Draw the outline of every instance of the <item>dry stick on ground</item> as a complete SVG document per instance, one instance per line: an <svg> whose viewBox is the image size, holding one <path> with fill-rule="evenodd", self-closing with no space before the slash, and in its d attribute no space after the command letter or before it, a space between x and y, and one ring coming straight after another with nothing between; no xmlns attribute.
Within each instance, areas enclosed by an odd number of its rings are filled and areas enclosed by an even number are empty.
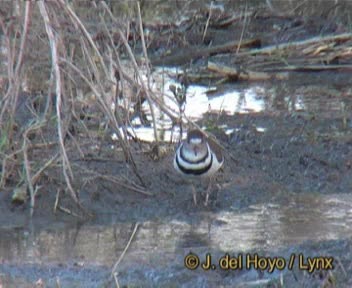
<svg viewBox="0 0 352 288"><path fill-rule="evenodd" d="M78 167L77 168L82 170L86 173L93 174L93 177L98 177L102 179L107 180L123 187L142 194L148 196L152 196L154 195L150 192L144 190L143 187L141 187L133 183L126 184L121 180L116 177L107 175L104 175L95 171L94 171L84 168L81 165L73 164Z"/></svg>
<svg viewBox="0 0 352 288"><path fill-rule="evenodd" d="M39 178L44 171L45 170L56 160L57 160L60 154L58 153L57 153L52 157L44 164L42 168L41 168L36 172L32 178L32 180L33 186L39 179Z"/></svg>
<svg viewBox="0 0 352 288"><path fill-rule="evenodd" d="M84 218L71 210L67 208L63 207L59 205L57 206L57 210L59 210L69 215L80 219L84 219Z"/></svg>
<svg viewBox="0 0 352 288"><path fill-rule="evenodd" d="M307 40L298 41L294 42L280 44L278 45L270 46L259 49L253 49L250 51L246 52L242 52L238 54L238 57L250 55L266 54L270 54L274 53L279 50L289 49L294 48L299 48L303 46L307 46L312 44L332 41L339 42L344 42L350 40L352 40L352 33L342 33L344 34L334 35L330 35L323 37L319 37L321 36L311 38Z"/></svg>
<svg viewBox="0 0 352 288"><path fill-rule="evenodd" d="M116 288L120 288L120 287L116 273L113 274L113 275L115 282Z"/></svg>
<svg viewBox="0 0 352 288"><path fill-rule="evenodd" d="M97 97L105 112L113 123L115 127L115 131L117 135L121 146L124 152L126 161L132 164L133 170L140 182L145 186L144 182L137 169L136 162L135 164L134 158L129 148L127 140L123 138L121 133L119 129L118 130L119 126L114 115L108 105L102 98L100 93L94 89ZM72 10L69 5L68 5L62 0L59 1L59 2L63 10L66 11L72 20L72 23L82 31L85 37L88 41L98 58L100 63L103 68L106 77L109 77L108 69L106 67L102 56L101 55L92 38L80 20L77 16ZM89 57L88 57L92 65L95 62ZM92 89L93 85L88 81L88 84ZM95 76L99 78L99 73ZM94 70L94 65L92 67ZM74 65L70 65L71 67ZM74 69L77 71L78 69ZM81 75L84 73L80 73ZM89 56L89 54L86 55Z"/></svg>
<svg viewBox="0 0 352 288"><path fill-rule="evenodd" d="M56 82L56 107L57 123L58 121L57 127L59 139L61 157L63 166L63 172L65 180L71 196L74 201L82 208L79 202L78 197L71 184L71 181L74 177L71 169L69 160L65 150L63 133L61 114L62 96L61 86L62 88L60 68L59 66L58 49L58 41L57 37L54 32L52 23L50 21L45 2L40 1L36 3L38 3L40 12L43 18L50 45L51 50L52 64L52 69L54 70Z"/></svg>
<svg viewBox="0 0 352 288"><path fill-rule="evenodd" d="M247 8L246 11L246 12L239 14L241 15L236 14L228 18L223 20L218 23L213 25L213 27L218 28L222 28L230 26L232 23L237 21L243 18L248 18L252 16L256 12L247 12Z"/></svg>
<svg viewBox="0 0 352 288"><path fill-rule="evenodd" d="M196 47L192 47L187 49L181 49L181 51L173 53L171 56L159 57L152 58L151 62L155 65L159 65L178 64L187 63L191 60L203 57L208 57L214 55L226 53L230 53L237 50L238 45L241 44L241 48L256 46L257 47L261 41L258 39L250 39L248 40L242 40L241 43L238 41L233 41L223 44L215 46L203 48Z"/></svg>
<svg viewBox="0 0 352 288"><path fill-rule="evenodd" d="M26 174L26 180L30 193L30 216L32 217L34 212L35 200L36 193L39 187L37 185L35 189L34 188L34 187L39 178L45 169L49 167L53 162L55 160L56 160L59 154L58 153L48 161L47 162L44 166L37 171L33 177L31 175L31 170L30 165L28 159L28 142L29 144L28 134L33 131L41 128L44 124L45 123L37 123L27 128L23 135L23 145L22 147L24 159L24 166Z"/></svg>
<svg viewBox="0 0 352 288"><path fill-rule="evenodd" d="M61 189L62 188L58 188L57 191L55 199L54 207L53 209L53 213L56 214L57 210L61 211L71 216L73 216L80 219L84 219L81 216L68 209L63 207L60 205L59 204L60 201L59 200Z"/></svg>
<svg viewBox="0 0 352 288"><path fill-rule="evenodd" d="M242 71L235 68L222 65L211 62L208 62L208 70L213 71L211 72L216 72L221 75L229 78L233 78L241 80L250 80L257 81L275 79L280 80L284 80L288 78L288 74L286 73L277 73L271 74L263 72L258 72L250 71L246 70Z"/></svg>
<svg viewBox="0 0 352 288"><path fill-rule="evenodd" d="M118 259L113 268L111 273L112 277L114 274L115 276L117 272L116 271L118 266L122 260L130 245L138 229L139 225L138 221L135 225L134 229L128 242L126 246Z"/></svg>
<svg viewBox="0 0 352 288"><path fill-rule="evenodd" d="M321 64L323 65L301 65L303 66L295 65L291 65L283 67L278 67L268 68L264 69L269 72L270 71L302 71L309 72L318 71L337 70L352 70L352 66L351 64L331 65L327 65Z"/></svg>
<svg viewBox="0 0 352 288"><path fill-rule="evenodd" d="M320 43L322 42L313 43L308 46L299 47L294 47L290 50L287 49L284 53L286 54L288 59L280 59L279 65L283 62L285 66L280 65L278 68L278 61L267 61L267 55L263 53L255 57L257 65L254 66L258 69L261 68L266 72L275 71L313 71L336 70L336 69L347 70L351 70L351 64L343 64L344 59L351 60L352 52L352 48L350 47L352 43L352 39L340 44L334 42L330 42ZM340 59L342 64L334 64L336 61L340 62ZM281 51L274 51L278 54L282 54ZM244 58L248 58L245 55Z"/></svg>

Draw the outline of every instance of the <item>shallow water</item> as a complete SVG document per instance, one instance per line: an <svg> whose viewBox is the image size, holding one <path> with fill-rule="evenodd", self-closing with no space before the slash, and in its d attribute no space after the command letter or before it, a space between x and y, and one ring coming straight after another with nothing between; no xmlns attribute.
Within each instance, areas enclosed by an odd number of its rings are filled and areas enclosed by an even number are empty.
<svg viewBox="0 0 352 288"><path fill-rule="evenodd" d="M322 118L332 119L337 118L346 121L346 125L350 126L349 115L349 110L352 105L352 99L347 97L327 83L324 87L320 84L325 78L329 79L329 75L319 78L312 74L307 74L304 79L311 84L302 85L300 78L275 83L243 84L226 84L215 87L211 86L190 85L187 90L187 96L183 119L188 119L192 121L197 121L202 119L205 113L212 113L216 115L233 115L248 114L264 112L269 113L287 113L291 115L300 114L313 116L318 115ZM169 76L176 77L178 70L170 68L166 69L157 69L154 73L154 90L162 96L164 104L173 112L174 117L179 117L177 103L168 86L173 85L180 85ZM157 130L159 134L159 140L178 142L179 136L179 126L172 127L172 122L158 107L154 106ZM149 127L141 125L138 117L131 121L136 126L132 129L128 127L131 134L135 134L143 141L155 142L153 124ZM149 105L145 103L143 108L149 121L152 121ZM237 127L229 127L225 125L218 127L223 129L225 133ZM208 126L218 126L216 119ZM342 77L338 81L345 82ZM209 128L204 125L203 129Z"/></svg>
<svg viewBox="0 0 352 288"><path fill-rule="evenodd" d="M226 253L251 253L256 250L264 253L276 251L283 257L288 257L288 251L307 242L312 243L349 239L352 234L352 195L344 193L335 194L331 190L332 194L324 195L317 193L285 193L272 199L267 194L265 202L247 206L236 203L224 210L206 211L197 210L189 214L179 213L161 220L155 220L151 217L139 222L137 231L126 253L116 269L120 284L133 284L152 287L154 283L166 283L171 279L182 286L195 285L206 287L218 278L212 274L203 274L198 272L196 280L184 266L184 259L191 251L203 258L208 252L219 257ZM105 284L110 281L112 268L123 252L130 238L136 223L121 223L112 216L98 215L99 223L53 223L49 227L34 222L17 227L0 227L0 282L15 287L27 284L31 285L40 279L44 279L49 287L54 287L59 282L62 286L77 283L78 287L94 287ZM229 115L248 114L262 112L282 112L292 115L296 113L317 113L322 118L340 119L344 113L342 104L349 106L349 100L336 97L320 96L297 89L289 89L285 86L273 88L257 85L249 85L244 88L233 85L228 85L217 92L213 87L197 86L189 86L185 115L194 120L199 120L205 112L225 113ZM147 141L153 141L153 129L146 127L134 128L138 136ZM171 125L159 111L160 126L166 140L171 137ZM258 277L257 273L249 270L241 274L238 281L256 281ZM166 94L165 103L177 111L177 106L167 87L164 92ZM229 133L240 128L225 125L220 128ZM266 133L267 129L256 124L256 131ZM278 277L276 272L267 277ZM165 87L175 82L169 80ZM176 128L175 139L178 137Z"/></svg>
<svg viewBox="0 0 352 288"><path fill-rule="evenodd" d="M195 209L194 213L186 214L181 211L173 216L169 216L162 220L155 220L151 217L139 222L137 231L124 257L116 269L119 283L153 288L154 283L165 284L170 280L184 287L194 286L211 287L221 275L196 272L197 277L184 267L184 259L191 251L203 259L208 252L219 257L226 253L251 253L255 251L270 253L277 251L279 256L289 258L288 251L305 243L319 243L351 238L352 232L352 195L345 193L334 194L333 190L328 196L318 193L285 193L272 199L267 194L265 202L247 206L235 203L229 208L210 212ZM112 217L97 215L100 223L52 223L50 227L36 223L27 224L17 227L0 227L0 282L12 287L30 285L43 278L49 287L77 283L78 287L97 287L111 281L112 268L123 252L130 238L136 223L122 223ZM342 108L350 105L349 100L327 95L318 95L297 89L287 90L286 86L273 88L257 85L250 85L244 88L228 85L217 93L212 87L196 86L189 86L185 115L194 120L200 119L205 112L222 112L235 117L240 114L252 115L259 112L278 113L293 115L301 113L316 114L323 118L334 119L342 119L345 112ZM257 271L248 270L240 273L234 281L255 281L259 278ZM162 132L168 140L171 136L171 125L160 112L157 112ZM134 128L138 136L147 141L153 141L153 129L146 127ZM177 111L177 106L167 88L165 102ZM221 129L228 133L239 130L237 126L222 125ZM256 123L256 132L267 133L267 129ZM266 277L279 277L278 271ZM176 128L174 142L178 137ZM165 86L173 83L171 79Z"/></svg>
<svg viewBox="0 0 352 288"><path fill-rule="evenodd" d="M265 200L249 206L243 205L232 198L233 204L226 208L209 211L199 208L192 212L180 205L175 205L178 212L160 219L157 208L154 217L147 217L137 223L131 221L121 222L115 216L97 215L97 222L79 223L72 219L68 222L42 223L25 219L23 224L15 227L2 225L12 220L1 219L0 236L0 287L31 287L42 278L47 287L101 287L108 283L113 287L117 287L111 279L111 271L128 245L127 252L116 267L119 284L140 287L155 287L155 282L161 287L168 287L170 280L178 287L216 287L220 279L231 287L237 283L253 281L264 278L258 270L236 271L230 276L225 273L208 273L200 270L190 271L184 267L185 256L192 252L204 259L206 252L219 257L227 253L259 253L288 257L292 251L299 253L304 251L299 246L308 243L319 245L328 241L342 241L352 239L352 196L346 188L341 191L331 191L328 196L320 193L285 192L271 199L270 191L264 196ZM351 97L345 97L334 85L336 80L331 74L319 79L315 73L306 73L301 80L273 83L229 83L217 87L196 85L189 85L185 116L194 121L202 119L204 113L225 114L229 116L283 113L290 116L303 115L313 120L317 117L338 120L323 127L329 131L338 132L351 127L350 122ZM174 111L177 117L178 107L169 88L169 84L179 84L163 73L174 74L176 69L157 69L152 76L157 80L154 89L164 96L164 103ZM155 106L158 131L168 142L172 135L174 143L178 140L178 127L171 133L171 121ZM131 119L135 126L134 131L141 140L154 141L153 128L141 126L137 119ZM227 135L240 130L239 126L226 125L220 127ZM320 250L309 248L303 252L317 256L321 256ZM265 133L270 130L255 123L256 132ZM266 279L279 277L281 271L276 270L273 274L265 274ZM226 190L236 194L236 184ZM151 119L149 107L144 105L147 116ZM142 199L137 207L146 209ZM246 198L256 197L254 190ZM129 241L136 226L136 232L129 245ZM351 87L342 81L341 87ZM341 125L345 119L348 127ZM5 54L1 47L0 55ZM246 142L242 140L245 151ZM296 174L303 177L303 173Z"/></svg>
<svg viewBox="0 0 352 288"><path fill-rule="evenodd" d="M138 231L133 241L130 253L148 253L153 254L155 250L173 251L177 247L187 248L191 249L199 245L189 235L202 235L206 248L216 245L219 250L233 250L233 243L236 243L237 250L245 252L255 249L270 249L299 244L307 240L323 241L340 239L352 236L352 195L348 194L326 195L297 195L293 194L281 201L251 206L245 211L235 209L229 211L193 213L186 220L169 219L154 221L150 220L138 224ZM84 261L101 265L112 265L118 256L123 250L132 232L135 223L116 223L106 225L78 224L74 225L68 224L64 227L47 229L31 230L27 227L19 227L15 229L1 228L0 253L4 262L15 262L42 263L43 261L56 262L65 262L69 260L80 260L81 254L85 257ZM180 246L180 239L189 239Z"/></svg>
<svg viewBox="0 0 352 288"><path fill-rule="evenodd" d="M156 269L164 271L156 277L164 278L168 271L179 271L186 270L180 261L191 251L198 253L203 258L206 252L243 253L254 251L280 251L308 241L317 243L330 240L346 239L352 235L352 194L323 195L315 194L309 195L291 194L283 199L248 207L245 211L234 208L227 211L194 213L181 220L169 218L162 221L147 221L139 223L136 233L124 257L118 267L120 283L127 283L139 273L143 274L143 280L153 284ZM90 270L94 271L96 279L102 283L108 280L111 270L130 239L135 223L120 223L116 222L103 225L85 224L70 225L40 229L34 223L29 227L19 227L15 229L0 229L0 252L1 258L0 273L9 274L16 278L18 276L32 282L42 278L61 277L61 284L73 277L79 281L77 270L84 276Z"/></svg>

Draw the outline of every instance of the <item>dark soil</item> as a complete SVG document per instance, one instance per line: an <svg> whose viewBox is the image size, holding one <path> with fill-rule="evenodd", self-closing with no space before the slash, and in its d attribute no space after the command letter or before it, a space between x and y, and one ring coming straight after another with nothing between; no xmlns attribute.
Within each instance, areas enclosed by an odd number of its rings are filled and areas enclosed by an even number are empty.
<svg viewBox="0 0 352 288"><path fill-rule="evenodd" d="M316 101L316 110L287 112L287 107L281 103L273 105L264 112L229 116L207 115L202 121L207 124L216 122L218 127L224 124L236 131L227 135L220 129L212 130L213 133L224 147L225 163L223 169L218 174L216 183L220 184L220 189L214 188L209 206L200 205L194 207L190 185L173 170L172 163L175 145L164 144L166 152L160 160L155 161L146 153L136 153L135 158L138 170L152 196L143 195L98 177L91 177L84 169L96 171L106 176L122 176L138 182L133 173L126 166L122 156L116 149L111 149L109 144L102 143L98 154L89 154L85 159L70 155L76 180L75 187L79 192L81 203L95 217L87 222L84 227L99 224L104 226L110 223L168 223L178 220L193 226L207 218L213 227L221 227L221 220L216 215L220 213L235 211L240 215L249 211L254 207L269 203L282 206L291 205L292 199L304 195L295 212L284 221L292 221L289 217L300 217L299 207L312 205L311 213L317 213L314 202L317 195L348 195L352 186L351 167L352 147L352 137L349 128L345 129L339 113L324 113L324 108L332 99L314 95L312 100ZM210 251L219 257L226 252L242 252L234 247L232 251L216 251L214 246L197 234L190 234L178 244L178 252L170 254L167 258L177 257L175 264L165 270L165 275L155 269L162 263L158 259L168 251L163 248L151 258L156 266L151 270L143 265L131 269L135 260L132 255L126 257L125 264L121 267L120 282L145 286L140 283L166 283L171 279L175 283L184 283L184 288L191 283L204 287L210 287L220 279L223 284L254 282L264 279L272 279L277 284L281 276L278 270L269 274L254 270L233 273L220 272L206 276L204 271L193 276L184 282L180 282L188 272L183 268L179 270L178 265L190 251L203 255ZM23 223L34 223L38 231L59 221L63 223L77 222L74 216L58 211L54 215L53 210L58 182L58 170L48 171L46 182L42 180L39 184L46 188L38 193L32 222L26 221L29 211L28 204L18 205L11 204L11 190L1 192L1 227L24 229ZM316 256L325 255L335 258L335 264L340 260L342 269L337 266L331 277L338 283L338 287L348 287L348 277L342 272L351 273L350 248L351 243L348 239L335 241L316 241L312 239L303 244L293 239L291 245L274 250L270 245L256 243L251 253L263 253L267 256L288 258L293 253ZM96 275L104 284L108 277L109 267L98 268L85 264L84 268L53 268L21 267L30 274L46 279L54 277L42 271L58 269L64 275L75 275L75 281L94 284L84 276L80 281L74 270L78 269L84 273L91 273L85 269L97 271L106 269L106 274ZM308 276L298 269L293 271L284 271L284 282L287 287L297 287L304 283L309 286L321 283L330 277L327 271ZM68 193L61 192L60 205L80 215L84 215L74 203ZM1 269L6 276L8 270L15 277L14 267L6 265ZM147 277L146 272L159 274L161 281ZM62 283L70 283L70 276L61 276ZM178 272L170 279L167 274L175 268ZM291 243L283 234L277 241ZM270 234L275 227L267 227L265 233ZM199 195L205 188L198 186ZM310 102L310 96L306 94L306 102ZM321 229L313 226L313 231ZM215 233L213 237L221 237ZM313 216L307 213L307 217Z"/></svg>
<svg viewBox="0 0 352 288"><path fill-rule="evenodd" d="M77 193L81 207L73 201L63 175L61 162L55 163L45 170L36 184L39 188L36 198L33 218L29 217L30 209L28 200L23 203L12 202L13 190L23 182L22 164L12 170L0 195L0 287L40 287L42 281L45 287L115 287L115 281L111 275L112 268L123 252L135 227L139 226L127 253L117 267L117 279L122 287L215 287L220 285L242 287L352 287L351 225L352 151L351 116L351 78L348 72L291 73L287 80L279 82L270 81L263 83L229 83L217 86L221 91L232 90L244 91L248 87L259 86L257 97L265 100L266 106L263 112L231 115L207 113L197 124L215 136L224 149L225 163L216 177L208 206L194 205L190 184L175 172L172 166L175 144L161 142L160 157L153 155L153 144L130 141L138 178L131 163L127 163L118 142L111 140L111 131L104 128L105 115L96 107L88 107L90 118L72 118L65 143L73 174L72 186ZM276 44L313 37L318 35L345 32L346 15L342 12L340 22L325 21L324 15L304 17L283 15L260 10L245 33L246 38L261 37L261 45ZM210 252L213 258L219 258L226 253L235 255L247 253L289 259L292 254L308 257L334 257L334 269L322 269L309 273L301 269L277 269L271 274L265 269L246 269L205 271L201 269L194 271L185 269L184 258L191 252L202 256ZM182 65L189 61L165 56L162 49L182 52L204 48L210 44L219 45L240 36L242 31L235 22L226 28L218 26L221 17L209 26L209 32L205 41L201 36L188 33L181 39L180 26L172 34L172 38L154 38L149 47L152 61L169 65ZM56 125L31 133L30 161L34 170L43 166L58 150ZM17 124L13 142L21 140L25 123L31 116L21 96L15 118ZM223 56L205 55L191 61L200 68L207 59L233 65L238 64L233 54ZM200 17L190 19L188 32L208 16L199 11ZM198 181L195 185L201 200L207 183ZM27 95L24 100L32 103L36 101ZM46 149L38 145L44 139ZM150 30L158 36L160 31ZM279 26L281 33L274 33ZM83 129L80 120L86 125Z"/></svg>

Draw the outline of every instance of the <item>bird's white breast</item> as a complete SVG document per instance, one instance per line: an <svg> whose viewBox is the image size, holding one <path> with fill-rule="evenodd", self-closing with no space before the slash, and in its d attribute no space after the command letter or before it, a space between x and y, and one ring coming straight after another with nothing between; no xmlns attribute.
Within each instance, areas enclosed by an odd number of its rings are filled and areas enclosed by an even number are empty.
<svg viewBox="0 0 352 288"><path fill-rule="evenodd" d="M183 144L179 146L176 152L173 163L174 168L180 173L187 176L189 175L194 176L192 173L188 174L181 170L179 166L181 166L184 170L199 171L203 170L209 167L209 169L203 173L195 176L210 176L217 172L222 165L223 162L219 162L215 154L211 150L207 142L207 151L208 149L207 157L202 161L198 163L191 163L199 161L193 151L185 150L183 152L183 157L181 156L181 152Z"/></svg>

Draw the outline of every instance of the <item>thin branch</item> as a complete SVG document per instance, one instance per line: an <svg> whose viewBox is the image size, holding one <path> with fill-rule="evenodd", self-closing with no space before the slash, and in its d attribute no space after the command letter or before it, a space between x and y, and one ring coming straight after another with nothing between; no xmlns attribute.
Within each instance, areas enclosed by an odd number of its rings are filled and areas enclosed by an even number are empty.
<svg viewBox="0 0 352 288"><path fill-rule="evenodd" d="M35 193L32 181L30 165L29 165L27 149L27 143L28 139L26 134L25 132L23 144L22 150L23 148L24 164L25 172L26 176L26 180L30 193L30 217L34 216L33 215L35 202Z"/></svg>
<svg viewBox="0 0 352 288"><path fill-rule="evenodd" d="M120 263L124 257L127 251L130 246L131 243L134 238L139 226L139 223L137 222L134 227L134 229L128 242L126 246L118 259L113 268L111 273L113 277L114 274L115 276L116 270L117 268Z"/></svg>
<svg viewBox="0 0 352 288"><path fill-rule="evenodd" d="M342 33L344 34L334 35L330 35L323 37L320 36L311 38L306 40L299 41L270 46L259 49L254 49L250 51L246 52L242 52L237 55L239 56L253 55L264 54L270 54L275 52L279 50L298 48L302 46L306 46L311 44L327 42L332 41L347 41L352 39L352 33Z"/></svg>
<svg viewBox="0 0 352 288"><path fill-rule="evenodd" d="M145 185L142 178L138 172L136 162L135 164L134 158L128 146L127 139L123 138L119 128L120 127L114 116L112 109L110 109L109 105L103 100L107 98L105 95L104 90L101 83L102 83L101 79L100 79L98 70L95 65L92 57L87 57L90 64L90 67L94 69L94 75L97 79L97 82L101 89L102 93L96 93L97 98L102 106L104 110L105 114L107 114L109 118L113 123L114 127L116 128L115 131L125 154L126 161L132 164L132 167L134 172L142 184ZM92 47L97 56L105 74L104 78L108 78L109 80L110 75L102 57L92 38L80 20L77 16L72 10L70 6L66 4L63 0L60 0L59 2L61 6L69 15L72 19L73 24L78 26L82 31L85 37L88 41ZM86 54L89 55L85 44L81 47L85 50ZM90 84L91 88L94 85ZM95 88L94 91L98 92ZM80 73L81 75L84 73Z"/></svg>
<svg viewBox="0 0 352 288"><path fill-rule="evenodd" d="M86 173L92 174L96 177L109 181L113 183L121 186L135 192L140 193L147 196L155 196L150 192L146 191L141 187L137 185L132 183L128 184L125 183L116 177L114 177L110 175L104 175L95 171L89 170L79 165L75 164L80 169L81 169Z"/></svg>
<svg viewBox="0 0 352 288"><path fill-rule="evenodd" d="M55 34L47 12L45 2L40 1L36 3L38 3L40 12L43 18L51 49L52 64L52 68L54 71L56 82L56 103L57 127L59 138L60 150L62 158L63 169L63 173L65 178L66 183L72 198L78 205L79 203L78 197L71 184L71 179L73 179L73 175L69 160L66 153L64 142L61 113L62 93L61 89L62 85L58 54L58 40Z"/></svg>
<svg viewBox="0 0 352 288"><path fill-rule="evenodd" d="M244 32L247 24L247 3L246 1L244 16L243 25L240 38L239 43L236 50L236 54L238 54L241 47L241 42L242 44Z"/></svg>
<svg viewBox="0 0 352 288"><path fill-rule="evenodd" d="M21 39L19 53L17 59L17 64L15 70L15 79L18 76L22 67L23 61L23 57L27 38L30 25L33 4L30 0L24 3L26 3L25 10L25 15L23 27L24 27Z"/></svg>
<svg viewBox="0 0 352 288"><path fill-rule="evenodd" d="M139 82L143 89L146 95L147 101L151 111L151 115L153 120L153 125L154 137L157 144L158 146L158 137L156 125L155 115L154 108L152 104L152 98L144 82L140 73L140 69L133 54L132 50L125 36L122 32L121 29L117 29L117 31L126 49L127 53L131 60L139 80ZM102 4L106 10L110 10L109 9L104 1ZM113 18L114 22L115 21L117 19Z"/></svg>

